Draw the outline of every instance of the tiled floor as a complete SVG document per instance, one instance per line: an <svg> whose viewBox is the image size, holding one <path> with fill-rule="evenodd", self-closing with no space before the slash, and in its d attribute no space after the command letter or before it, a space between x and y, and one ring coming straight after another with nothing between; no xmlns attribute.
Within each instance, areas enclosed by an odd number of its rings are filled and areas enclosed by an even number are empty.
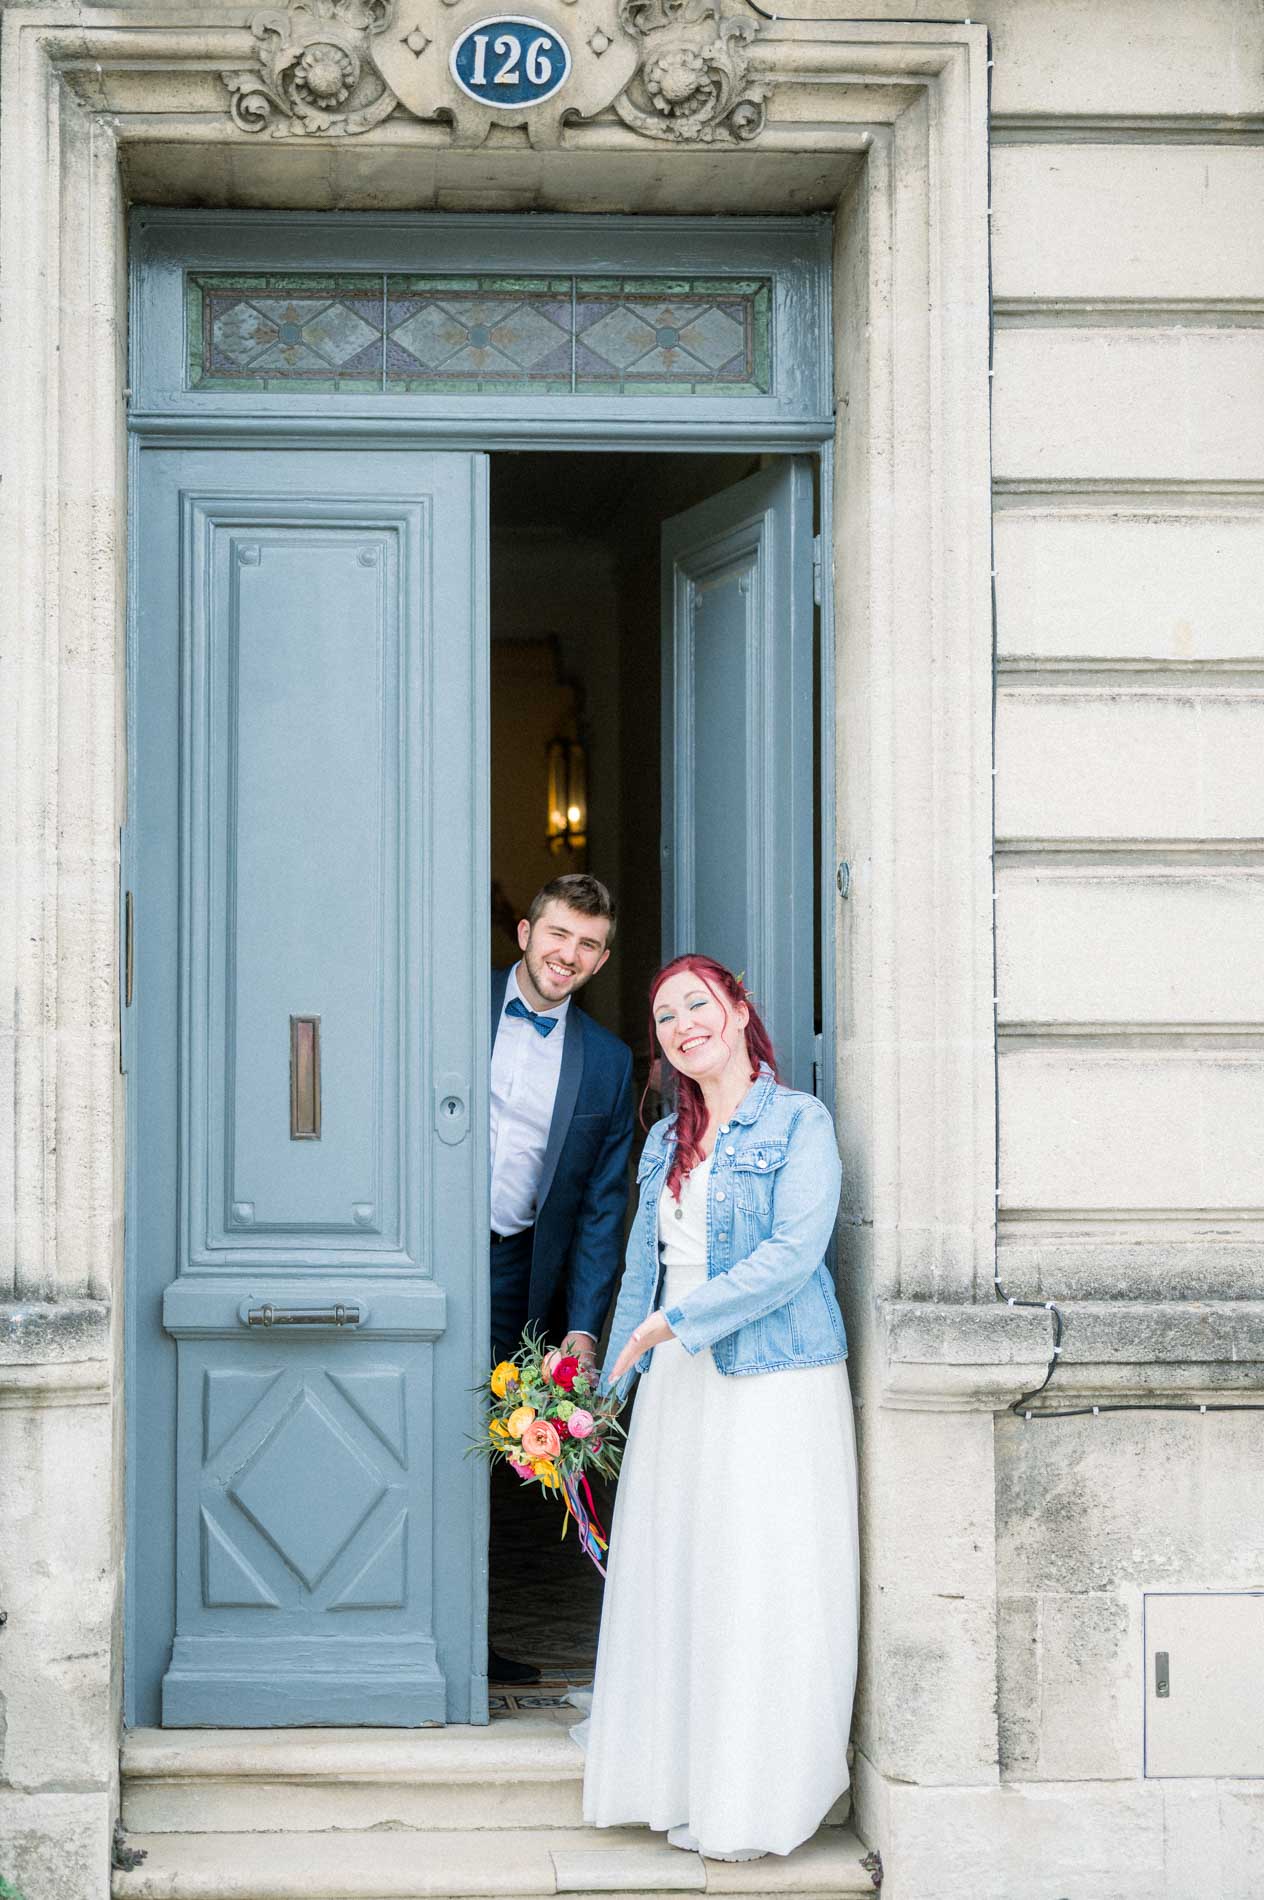
<svg viewBox="0 0 1264 1900"><path fill-rule="evenodd" d="M579 1547L572 1525L562 1539L563 1507L542 1494L538 1485L524 1485L502 1467L493 1472L490 1564L489 1627L493 1646L507 1657L536 1663L543 1671L542 1681L521 1692L491 1684L490 1704L493 1715L563 1707L569 1687L591 1684L602 1598L603 1579ZM601 1520L609 1531L612 1493L606 1487L595 1493Z"/></svg>

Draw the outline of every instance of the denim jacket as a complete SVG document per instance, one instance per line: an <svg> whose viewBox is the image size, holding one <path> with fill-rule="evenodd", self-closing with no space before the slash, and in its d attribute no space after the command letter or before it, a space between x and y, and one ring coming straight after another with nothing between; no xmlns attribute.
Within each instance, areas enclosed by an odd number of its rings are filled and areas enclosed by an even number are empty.
<svg viewBox="0 0 1264 1900"><path fill-rule="evenodd" d="M844 1325L824 1255L833 1231L840 1194L841 1168L832 1119L818 1099L781 1086L765 1066L730 1121L718 1129L707 1195L707 1279L665 1312L676 1336L691 1355L708 1346L721 1373L737 1375L833 1363L847 1356ZM612 1366L633 1330L655 1310L661 1279L658 1237L659 1205L675 1150L674 1115L653 1125L637 1168L639 1197L612 1326L606 1364ZM650 1364L649 1352L619 1380L619 1397Z"/></svg>

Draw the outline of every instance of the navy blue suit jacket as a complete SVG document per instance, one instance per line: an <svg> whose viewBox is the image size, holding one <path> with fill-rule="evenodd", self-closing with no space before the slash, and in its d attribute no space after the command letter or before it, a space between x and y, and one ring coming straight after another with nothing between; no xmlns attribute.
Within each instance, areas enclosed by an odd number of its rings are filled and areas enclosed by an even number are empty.
<svg viewBox="0 0 1264 1900"><path fill-rule="evenodd" d="M585 1013L572 998L567 1015L561 1068L538 1195L529 1294L529 1324L543 1324L563 1287L567 1328L600 1336L621 1267L628 1191L627 1169L634 1129L631 1049ZM493 971L491 990L491 1032L494 1045L510 971Z"/></svg>

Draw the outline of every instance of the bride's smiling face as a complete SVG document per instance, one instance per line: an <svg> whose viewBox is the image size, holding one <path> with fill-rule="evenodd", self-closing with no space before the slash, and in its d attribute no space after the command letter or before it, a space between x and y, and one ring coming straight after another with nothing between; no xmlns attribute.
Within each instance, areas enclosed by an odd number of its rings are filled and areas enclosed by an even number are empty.
<svg viewBox="0 0 1264 1900"><path fill-rule="evenodd" d="M720 1078L731 1064L747 1061L743 1031L750 1015L745 1005L731 1006L695 973L685 970L666 979L655 994L652 1012L661 1049L674 1068L696 1081Z"/></svg>

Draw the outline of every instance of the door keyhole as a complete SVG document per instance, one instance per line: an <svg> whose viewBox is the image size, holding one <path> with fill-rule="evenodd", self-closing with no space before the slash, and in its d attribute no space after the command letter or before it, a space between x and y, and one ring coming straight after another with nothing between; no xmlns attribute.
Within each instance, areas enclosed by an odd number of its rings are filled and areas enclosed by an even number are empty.
<svg viewBox="0 0 1264 1900"><path fill-rule="evenodd" d="M434 1116L436 1134L445 1145L454 1146L462 1142L467 1134L469 1121L468 1084L464 1078L449 1074L436 1079Z"/></svg>

